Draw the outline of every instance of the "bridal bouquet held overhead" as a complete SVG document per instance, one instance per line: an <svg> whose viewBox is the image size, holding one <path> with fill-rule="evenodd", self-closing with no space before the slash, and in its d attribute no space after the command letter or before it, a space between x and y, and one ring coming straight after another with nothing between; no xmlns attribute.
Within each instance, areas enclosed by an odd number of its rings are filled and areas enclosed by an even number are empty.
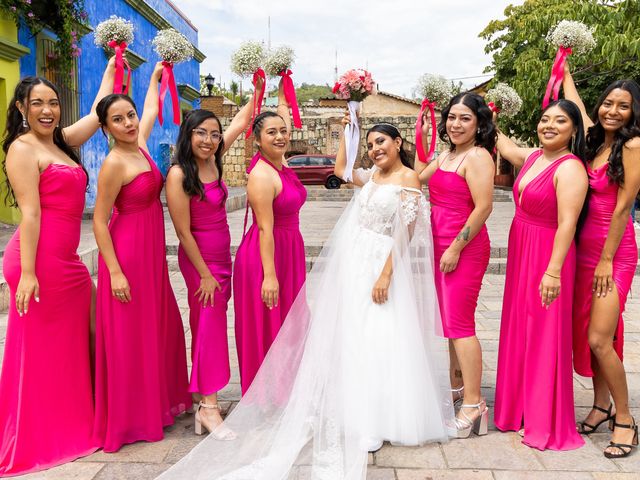
<svg viewBox="0 0 640 480"><path fill-rule="evenodd" d="M348 182L352 181L352 172L358 153L360 134L360 130L358 122L358 116L360 109L360 103L369 95L374 93L375 84L369 71L358 69L353 69L344 73L338 80L333 89L333 92L337 98L348 100L348 108L351 121L345 128L345 143L347 158L344 180Z"/></svg>
<svg viewBox="0 0 640 480"><path fill-rule="evenodd" d="M513 117L519 112L522 107L523 101L516 91L511 87L505 83L496 83L496 86L489 90L485 96L485 100L492 111L496 113L501 113L507 117Z"/></svg>
<svg viewBox="0 0 640 480"><path fill-rule="evenodd" d="M260 113L266 86L266 78L265 73L262 67L265 59L264 49L262 43L254 41L247 41L242 44L236 52L234 52L231 58L231 71L243 78L252 75L252 83L255 89L252 118L246 133L246 139L251 136L253 122L256 116Z"/></svg>
<svg viewBox="0 0 640 480"><path fill-rule="evenodd" d="M180 113L179 98L173 70L174 64L187 61L193 57L194 53L194 47L185 36L173 29L165 29L158 32L152 43L156 51L162 60L163 69L159 95L159 104L158 119L161 126L163 123L163 106L167 91L170 95L172 100L173 121L176 125L180 125Z"/></svg>
<svg viewBox="0 0 640 480"><path fill-rule="evenodd" d="M417 118L415 127L416 145L416 150L419 160L424 163L431 161L435 151L437 131L435 109L441 110L447 105L453 94L451 83L445 78L439 75L425 74L419 78L416 90L423 98L420 111ZM430 131L431 135L429 151L425 152L422 139L422 132L425 113L428 108L429 112L430 122L431 126Z"/></svg>
<svg viewBox="0 0 640 480"><path fill-rule="evenodd" d="M549 103L551 98L557 100L564 73L564 66L569 55L573 53L579 55L585 54L591 51L596 46L596 42L593 36L592 30L583 23L577 21L561 20L556 27L551 30L547 36L547 41L557 49L556 55L547 87L542 104L543 110Z"/></svg>
<svg viewBox="0 0 640 480"><path fill-rule="evenodd" d="M131 81L131 69L124 55L127 48L134 40L134 28L132 22L113 15L108 19L103 21L96 26L94 37L94 43L107 51L112 48L115 52L115 65L113 93L119 94L122 93L127 94L129 90ZM123 89L125 67L127 71L127 81Z"/></svg>
<svg viewBox="0 0 640 480"><path fill-rule="evenodd" d="M282 77L282 85L285 98L291 109L294 128L301 128L302 124L294 86L291 76L292 74L291 67L295 57L293 49L287 46L282 46L268 52L265 64L265 68L266 74L273 78L278 76Z"/></svg>

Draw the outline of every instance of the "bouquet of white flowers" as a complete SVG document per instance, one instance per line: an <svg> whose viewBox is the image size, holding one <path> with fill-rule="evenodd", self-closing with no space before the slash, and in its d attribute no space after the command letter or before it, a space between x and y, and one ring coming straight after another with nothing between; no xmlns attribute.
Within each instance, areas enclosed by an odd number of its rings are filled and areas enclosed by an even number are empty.
<svg viewBox="0 0 640 480"><path fill-rule="evenodd" d="M115 50L115 57L114 88L112 93L127 93L130 87L131 75L131 69L124 55L126 48L134 41L134 28L132 22L126 20L120 17L113 15L108 19L101 22L96 26L94 37L94 43L106 50L111 49ZM123 91L124 74L125 66L127 70L127 83Z"/></svg>
<svg viewBox="0 0 640 480"><path fill-rule="evenodd" d="M505 83L498 83L496 86L488 91L485 97L485 101L487 101L490 108L494 111L499 112L508 117L513 117L519 112L522 106L522 99L514 89Z"/></svg>
<svg viewBox="0 0 640 480"><path fill-rule="evenodd" d="M262 43L253 41L246 41L232 54L231 61L231 71L241 77L246 77L252 75L256 72L261 69L264 61L264 49Z"/></svg>
<svg viewBox="0 0 640 480"><path fill-rule="evenodd" d="M424 163L428 163L434 155L436 143L436 124L435 107L440 110L444 109L450 100L453 94L451 82L442 76L426 73L419 78L415 91L423 97L422 105L415 124L416 148L419 160ZM431 127L430 131L431 135L429 153L425 152L422 139L422 131L425 113L428 108L429 112Z"/></svg>
<svg viewBox="0 0 640 480"><path fill-rule="evenodd" d="M301 128L302 124L293 81L291 77L292 73L290 69L293 63L295 57L293 49L288 46L282 46L268 51L265 61L265 73L271 77L281 76L284 95L287 102L291 108L294 127Z"/></svg>

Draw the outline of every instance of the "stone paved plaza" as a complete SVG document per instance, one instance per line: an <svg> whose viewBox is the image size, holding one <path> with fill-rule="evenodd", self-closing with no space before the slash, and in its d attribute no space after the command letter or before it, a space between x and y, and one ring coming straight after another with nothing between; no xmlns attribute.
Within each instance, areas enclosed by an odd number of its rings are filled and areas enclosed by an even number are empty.
<svg viewBox="0 0 640 480"><path fill-rule="evenodd" d="M576 480L589 479L631 480L640 478L640 451L628 458L616 461L605 459L601 452L609 439L603 425L598 433L586 438L586 445L580 449L568 452L538 451L522 445L516 433L501 433L492 428L487 436L413 448L385 445L381 450L369 456L370 467L367 478L378 480L476 479L481 480L532 479ZM192 414L186 414L178 418L175 425L167 429L165 440L155 443L139 443L123 447L119 453L106 454L101 451L83 459L42 473L29 475L19 478L32 479L79 480L152 479L182 457L205 437L194 436ZM493 403L501 305L505 275L494 273L485 276L476 316L478 335L482 342L484 357L483 392L491 407ZM639 284L636 276L625 314L625 362L629 383L632 409L635 416L640 418L640 300L637 295ZM311 201L305 205L301 217L303 234L309 252L317 252L346 203ZM513 214L513 203L496 201L489 225L494 253L491 264L499 265L505 262L500 257L506 247L508 230ZM239 398L239 382L234 341L232 307L228 315L232 373L231 383L220 395L224 409L230 408ZM190 340L185 286L176 266L175 256L169 255L171 278L182 313L188 344ZM574 375L574 382L577 419L585 416L592 402L590 380ZM244 213L244 209L232 212L229 217L233 244L237 245L241 236ZM0 318L0 346L3 350L7 318L4 313ZM301 465L291 478L298 479L308 478L308 470ZM168 245L175 245L177 241L171 225L167 221ZM37 415L48 414L45 403ZM144 399L140 399L139 408L144 408ZM86 233L89 225L82 227ZM46 391L42 401L46 402Z"/></svg>

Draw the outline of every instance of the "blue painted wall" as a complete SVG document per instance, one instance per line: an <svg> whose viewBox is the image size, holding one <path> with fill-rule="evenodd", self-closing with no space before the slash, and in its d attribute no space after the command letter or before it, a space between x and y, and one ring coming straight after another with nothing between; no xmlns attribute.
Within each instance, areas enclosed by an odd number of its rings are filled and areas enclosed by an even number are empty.
<svg viewBox="0 0 640 480"><path fill-rule="evenodd" d="M104 0L85 2L89 22L92 28L113 14L129 20L134 24L134 41L130 49L148 61L133 71L130 95L138 107L140 115L152 71L155 64L159 59L151 43L158 29L127 3L122 0ZM80 107L80 116L88 114L95 98L107 60L103 50L94 44L94 36L91 32L80 40L82 53L78 60ZM89 173L90 183L87 195L87 208L95 204L97 177L102 162L108 151L108 142L99 130L82 148L82 160ZM148 143L152 157L161 167L163 155L165 163L169 145L175 144L179 127L172 122L172 111L170 99L166 97L163 111L164 121L163 127L156 123ZM197 47L197 31L168 4L163 0L145 0L153 8L175 28L187 37ZM191 61L176 65L174 71L177 84L187 84L199 90L199 63L193 58ZM30 48L33 53L21 59L21 76L36 74L35 41L27 30L22 28L19 33L19 41Z"/></svg>

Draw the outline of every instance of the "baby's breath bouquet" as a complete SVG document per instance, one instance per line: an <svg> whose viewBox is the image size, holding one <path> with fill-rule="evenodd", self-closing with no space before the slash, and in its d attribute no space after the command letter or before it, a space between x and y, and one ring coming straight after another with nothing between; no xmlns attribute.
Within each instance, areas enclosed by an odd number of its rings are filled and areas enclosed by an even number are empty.
<svg viewBox="0 0 640 480"><path fill-rule="evenodd" d="M231 61L231 71L243 78L252 75L262 67L264 60L264 48L262 43L254 41L246 41L232 54Z"/></svg>
<svg viewBox="0 0 640 480"><path fill-rule="evenodd" d="M428 163L432 158L435 152L436 140L436 122L435 109L443 110L449 102L453 94L451 82L442 76L427 73L421 76L418 80L415 91L423 98L420 111L415 124L416 148L419 160L424 163ZM425 113L428 108L431 127L430 131L431 135L429 153L425 152L422 139L422 132Z"/></svg>
<svg viewBox="0 0 640 480"><path fill-rule="evenodd" d="M500 112L505 116L510 117L515 116L520 110L522 106L522 99L514 89L505 83L500 82L486 93L485 100L493 111Z"/></svg>
<svg viewBox="0 0 640 480"><path fill-rule="evenodd" d="M134 28L132 22L113 15L96 26L94 37L94 43L106 50L113 49L115 53L114 93L127 93L129 89L131 77L131 69L124 55L126 48L134 41ZM128 72L127 77L127 84L123 87L125 66Z"/></svg>
<svg viewBox="0 0 640 480"><path fill-rule="evenodd" d="M265 73L271 77L277 77L281 72L285 72L290 69L294 61L295 57L293 49L288 46L281 46L268 52L264 63L265 63Z"/></svg>

